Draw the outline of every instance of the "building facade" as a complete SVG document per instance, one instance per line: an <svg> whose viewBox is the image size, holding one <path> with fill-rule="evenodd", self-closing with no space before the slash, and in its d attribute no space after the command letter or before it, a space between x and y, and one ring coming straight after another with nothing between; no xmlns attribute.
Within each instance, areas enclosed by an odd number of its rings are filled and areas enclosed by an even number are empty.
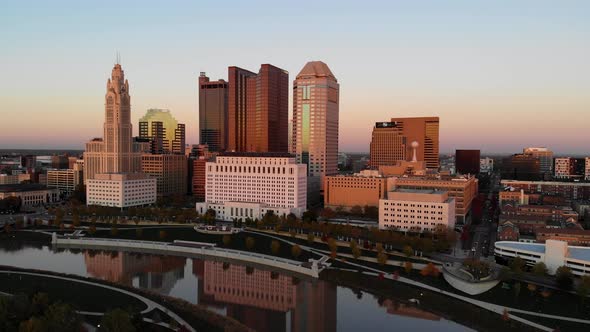
<svg viewBox="0 0 590 332"><path fill-rule="evenodd" d="M13 184L11 185L0 185L0 199L4 199L8 197L16 197L20 198L23 207L28 207L39 206L44 204L58 202L60 199L60 195L59 190L52 188L47 188L46 186L38 184Z"/></svg>
<svg viewBox="0 0 590 332"><path fill-rule="evenodd" d="M485 173L489 174L493 172L494 170L494 159L488 157L480 159L480 173Z"/></svg>
<svg viewBox="0 0 590 332"><path fill-rule="evenodd" d="M297 162L307 164L308 176L308 188L311 192L309 197L316 192L324 192L324 177L338 174L338 146L339 124L339 85L335 77L327 65L320 61L313 61L307 63L299 73L293 83L293 111L291 152L296 155Z"/></svg>
<svg viewBox="0 0 590 332"><path fill-rule="evenodd" d="M587 157L583 160L585 160L584 165L585 163L585 173L584 171L585 176L586 177L584 177L586 181L590 181L590 157Z"/></svg>
<svg viewBox="0 0 590 332"><path fill-rule="evenodd" d="M590 200L590 183L576 182L543 181L529 181L507 180L501 180L501 185L505 187L510 187L516 190L522 190L526 193L531 194L541 194L559 196L565 197L564 198L569 201L578 200Z"/></svg>
<svg viewBox="0 0 590 332"><path fill-rule="evenodd" d="M148 205L156 203L157 182L155 178L146 177L145 174L140 173L118 174L98 174L92 179L87 180L87 205L97 205L124 208L133 206Z"/></svg>
<svg viewBox="0 0 590 332"><path fill-rule="evenodd" d="M440 165L439 158L439 117L416 117L414 118L393 118L388 122L381 122L376 124L373 133L373 139L376 141L371 143L371 166L389 165L394 162L393 158L405 156L405 161L421 161L425 162L427 168L438 170Z"/></svg>
<svg viewBox="0 0 590 332"><path fill-rule="evenodd" d="M586 160L582 158L561 157L554 159L554 177L557 179L570 179L579 180L585 178L585 166Z"/></svg>
<svg viewBox="0 0 590 332"><path fill-rule="evenodd" d="M525 180L531 180L533 181L542 180L544 176L540 169L540 158L526 154L516 154L503 159L501 173L502 179Z"/></svg>
<svg viewBox="0 0 590 332"><path fill-rule="evenodd" d="M555 240L564 241L573 246L590 246L590 230L579 229L571 228L541 228L536 230L536 241L540 243L544 243L548 240Z"/></svg>
<svg viewBox="0 0 590 332"><path fill-rule="evenodd" d="M262 64L258 74L234 66L228 68L228 151L245 152L288 152L288 72L284 70L269 64Z"/></svg>
<svg viewBox="0 0 590 332"><path fill-rule="evenodd" d="M345 175L327 176L325 180L324 207L330 208L334 210L349 210L355 206L373 206L378 207L380 199L386 198L388 190L393 187L393 182L396 178L383 176L377 171L366 171L352 175Z"/></svg>
<svg viewBox="0 0 590 332"><path fill-rule="evenodd" d="M142 154L142 172L156 179L157 181L157 197L186 195L187 191L187 166L188 168L187 157L183 154Z"/></svg>
<svg viewBox="0 0 590 332"><path fill-rule="evenodd" d="M143 117L139 121L139 137L150 141L151 147L151 153L156 154L170 153L177 154L184 154L185 150L185 125L178 123L169 110L155 109L149 109Z"/></svg>
<svg viewBox="0 0 590 332"><path fill-rule="evenodd" d="M455 157L455 164L456 172L460 174L479 174L480 168L480 150L469 150L462 149L456 150Z"/></svg>
<svg viewBox="0 0 590 332"><path fill-rule="evenodd" d="M227 147L228 133L228 82L221 79L217 81L210 81L205 72L201 72L199 79L199 136L200 144L207 144L210 151L225 151Z"/></svg>
<svg viewBox="0 0 590 332"><path fill-rule="evenodd" d="M307 183L306 165L297 163L293 155L282 153L222 153L213 160L206 163L206 187L205 202L196 204L198 213L204 213L209 209L215 210L218 219L227 220L251 218L252 219L261 219L266 212L271 210L277 215L286 215L290 213L301 216L306 207Z"/></svg>
<svg viewBox="0 0 590 332"><path fill-rule="evenodd" d="M407 232L419 232L428 231L432 232L440 228L447 229L453 229L455 225L455 200L449 196L447 192L443 191L427 190L406 190L402 189L388 192L386 199L379 200L379 228L397 230Z"/></svg>
<svg viewBox="0 0 590 332"><path fill-rule="evenodd" d="M547 175L551 175L553 172L553 152L549 149L545 147L529 147L523 149L523 154L531 156L535 158L539 159L539 169L542 174Z"/></svg>
<svg viewBox="0 0 590 332"><path fill-rule="evenodd" d="M55 188L59 190L63 194L67 196L71 194L75 190L77 186L83 183L83 171L76 169L64 169L60 170L47 170L47 187L51 188Z"/></svg>

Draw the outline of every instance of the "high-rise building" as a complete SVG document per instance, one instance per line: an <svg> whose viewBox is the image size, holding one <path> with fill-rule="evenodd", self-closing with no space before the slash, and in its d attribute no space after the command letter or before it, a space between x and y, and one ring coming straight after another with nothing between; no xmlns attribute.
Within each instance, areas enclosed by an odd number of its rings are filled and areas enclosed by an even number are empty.
<svg viewBox="0 0 590 332"><path fill-rule="evenodd" d="M187 157L183 154L142 154L142 172L156 178L157 180L157 196L161 197L177 195L186 195L187 191Z"/></svg>
<svg viewBox="0 0 590 332"><path fill-rule="evenodd" d="M544 178L548 178L552 175L553 171L553 152L549 149L545 147L529 147L523 149L523 154L532 156L538 158L540 162L539 168L541 173L542 173Z"/></svg>
<svg viewBox="0 0 590 332"><path fill-rule="evenodd" d="M455 157L455 164L456 172L460 174L478 174L480 170L480 150L456 150Z"/></svg>
<svg viewBox="0 0 590 332"><path fill-rule="evenodd" d="M501 173L502 179L525 180L532 180L534 181L543 179L543 173L540 172L540 160L539 158L529 154L516 154L503 159Z"/></svg>
<svg viewBox="0 0 590 332"><path fill-rule="evenodd" d="M371 167L395 164L394 158L404 157L405 161L424 161L428 169L438 169L440 165L439 160L439 117L416 117L414 118L393 118L388 122L383 122L377 123L374 129L373 134L374 143L371 143Z"/></svg>
<svg viewBox="0 0 590 332"><path fill-rule="evenodd" d="M309 198L313 197L313 194L323 192L325 176L338 174L339 97L339 85L335 77L326 64L320 61L313 61L307 63L299 73L293 83L293 95L292 150L295 154L298 162L307 165Z"/></svg>
<svg viewBox="0 0 590 332"><path fill-rule="evenodd" d="M217 81L210 81L205 72L201 72L199 79L199 134L200 144L207 144L211 151L226 151L228 136L228 82L221 79Z"/></svg>
<svg viewBox="0 0 590 332"><path fill-rule="evenodd" d="M402 128L397 126L395 122L377 122L373 128L372 137L370 144L370 165L373 167L393 165L400 160L406 160L407 143Z"/></svg>
<svg viewBox="0 0 590 332"><path fill-rule="evenodd" d="M129 84L125 78L121 65L117 63L113 68L111 77L107 82L105 100L104 138L96 138L87 143L84 155L84 177L87 193L87 204L103 205L121 207L156 203L156 179L141 173L141 151L143 144L132 139L132 125L130 119L130 105ZM140 188L135 190L131 188Z"/></svg>
<svg viewBox="0 0 590 332"><path fill-rule="evenodd" d="M139 121L139 137L151 140L151 153L158 154L167 153L184 154L185 144L185 125L178 123L176 119L172 116L169 110L155 109L149 109L144 116Z"/></svg>
<svg viewBox="0 0 590 332"><path fill-rule="evenodd" d="M55 155L51 156L51 167L55 169L68 169L69 167L69 159L68 155L63 154L65 155Z"/></svg>
<svg viewBox="0 0 590 332"><path fill-rule="evenodd" d="M228 68L228 151L247 152L288 152L288 72L284 70L269 64L262 64L258 74L233 66Z"/></svg>

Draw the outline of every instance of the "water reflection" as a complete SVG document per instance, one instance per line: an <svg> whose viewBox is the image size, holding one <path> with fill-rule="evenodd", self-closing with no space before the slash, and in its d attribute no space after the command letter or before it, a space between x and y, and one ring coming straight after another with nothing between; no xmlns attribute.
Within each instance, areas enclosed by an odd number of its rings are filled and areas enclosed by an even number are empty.
<svg viewBox="0 0 590 332"><path fill-rule="evenodd" d="M193 268L200 281L199 288L199 303L208 306L223 309L227 315L258 331L336 331L336 308L337 298L336 286L320 280L308 280L302 281L294 277L233 264L211 261L193 260Z"/></svg>
<svg viewBox="0 0 590 332"><path fill-rule="evenodd" d="M416 330L463 331L467 328L396 299L378 298L356 290L351 290L323 280L301 278L257 268L248 267L235 263L227 263L210 260L118 251L64 249L54 250L45 245L18 243L0 242L0 265L7 265L94 277L154 291L206 306L214 311L231 317L257 331L329 331L381 331L390 327L400 330Z"/></svg>

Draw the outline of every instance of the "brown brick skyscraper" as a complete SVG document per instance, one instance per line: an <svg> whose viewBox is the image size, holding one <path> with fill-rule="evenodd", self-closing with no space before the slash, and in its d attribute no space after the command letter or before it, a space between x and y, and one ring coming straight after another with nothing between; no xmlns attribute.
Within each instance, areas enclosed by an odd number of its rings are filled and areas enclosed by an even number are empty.
<svg viewBox="0 0 590 332"><path fill-rule="evenodd" d="M228 151L255 152L288 152L288 72L284 70L269 64L263 64L258 74L236 67L228 67Z"/></svg>

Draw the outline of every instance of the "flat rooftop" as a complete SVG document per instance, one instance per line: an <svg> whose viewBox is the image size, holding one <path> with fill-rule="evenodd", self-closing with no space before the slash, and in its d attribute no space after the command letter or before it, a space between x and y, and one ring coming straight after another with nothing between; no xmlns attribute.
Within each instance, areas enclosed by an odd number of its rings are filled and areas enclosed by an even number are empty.
<svg viewBox="0 0 590 332"><path fill-rule="evenodd" d="M500 241L496 243L496 247L503 249L512 249L516 251L520 250L533 252L541 254L545 254L545 243L528 243L509 241ZM569 253L567 257L573 259L586 261L590 262L590 247L568 246L568 251Z"/></svg>
<svg viewBox="0 0 590 332"><path fill-rule="evenodd" d="M45 185L33 183L31 184L12 184L0 185L0 193L15 192L23 192L40 190L44 190L48 189Z"/></svg>
<svg viewBox="0 0 590 332"><path fill-rule="evenodd" d="M438 195L446 193L447 191L432 189L405 189L401 188L399 189L393 190L392 192L408 193L421 194L434 194Z"/></svg>

